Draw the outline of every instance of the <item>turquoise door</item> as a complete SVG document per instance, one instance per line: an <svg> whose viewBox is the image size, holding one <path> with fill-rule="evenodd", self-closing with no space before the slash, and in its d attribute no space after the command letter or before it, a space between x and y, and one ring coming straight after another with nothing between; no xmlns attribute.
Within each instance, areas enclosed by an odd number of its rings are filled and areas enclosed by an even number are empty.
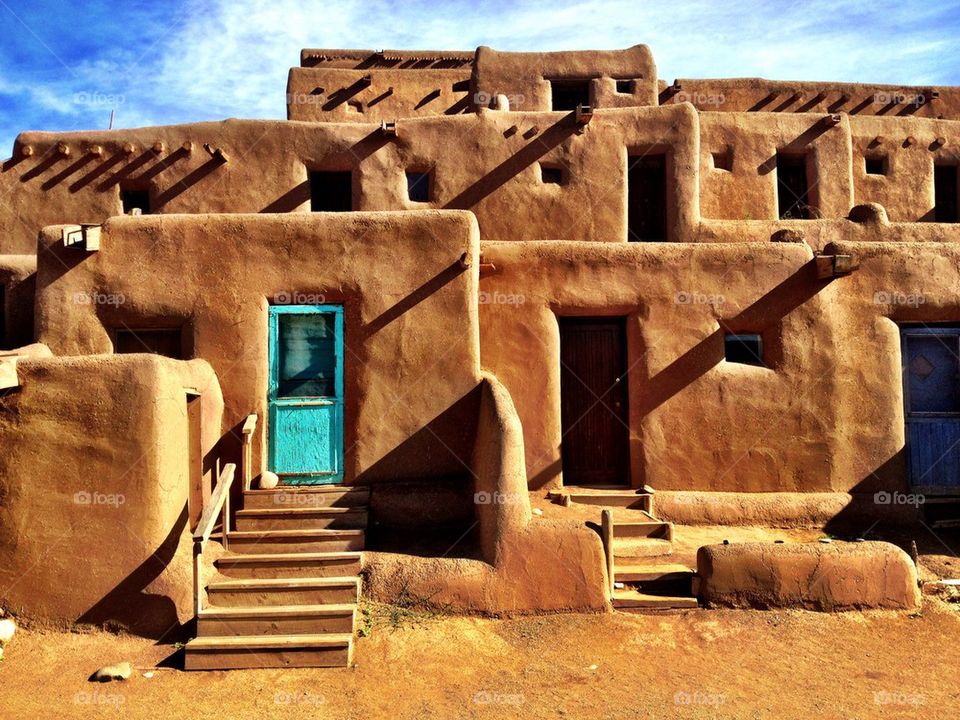
<svg viewBox="0 0 960 720"><path fill-rule="evenodd" d="M334 305L299 306L270 306L269 311L269 349L270 377L268 399L268 428L269 436L268 467L279 475L283 484L322 484L343 482L343 307Z"/></svg>

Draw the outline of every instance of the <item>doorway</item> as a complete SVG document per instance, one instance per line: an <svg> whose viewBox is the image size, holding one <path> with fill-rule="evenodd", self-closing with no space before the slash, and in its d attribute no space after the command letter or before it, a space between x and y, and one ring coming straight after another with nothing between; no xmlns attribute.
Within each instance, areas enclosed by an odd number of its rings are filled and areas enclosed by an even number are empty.
<svg viewBox="0 0 960 720"><path fill-rule="evenodd" d="M629 485L629 437L625 318L568 318L559 318L560 328L562 463L564 485Z"/></svg>
<svg viewBox="0 0 960 720"><path fill-rule="evenodd" d="M269 432L268 467L286 484L327 484L343 482L343 307L336 305L298 305L294 306L271 306L269 310L269 348L270 378L268 396L268 422Z"/></svg>
<svg viewBox="0 0 960 720"><path fill-rule="evenodd" d="M903 364L910 484L915 487L960 489L960 327L912 327L902 329Z"/></svg>

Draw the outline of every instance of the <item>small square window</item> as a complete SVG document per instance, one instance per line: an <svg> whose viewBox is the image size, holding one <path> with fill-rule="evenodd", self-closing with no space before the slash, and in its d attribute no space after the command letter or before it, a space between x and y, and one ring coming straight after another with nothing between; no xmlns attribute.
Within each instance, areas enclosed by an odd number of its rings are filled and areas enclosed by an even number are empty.
<svg viewBox="0 0 960 720"><path fill-rule="evenodd" d="M714 169L728 171L732 171L733 157L732 147L720 152L715 152L711 153L713 162Z"/></svg>
<svg viewBox="0 0 960 720"><path fill-rule="evenodd" d="M763 367L765 364L763 360L763 348L762 337L758 334L726 334L724 340L725 361L729 362Z"/></svg>
<svg viewBox="0 0 960 720"><path fill-rule="evenodd" d="M430 202L430 177L428 172L412 172L408 171L406 174L408 194L409 200L413 202Z"/></svg>
<svg viewBox="0 0 960 720"><path fill-rule="evenodd" d="M865 157L865 172L869 175L886 175L887 173L886 159L880 156Z"/></svg>
<svg viewBox="0 0 960 720"><path fill-rule="evenodd" d="M551 166L547 166L540 164L541 180L543 184L550 184L563 185L563 171L561 167Z"/></svg>
<svg viewBox="0 0 960 720"><path fill-rule="evenodd" d="M352 173L348 171L331 172L327 171L309 171L309 181L311 197L311 212L346 212L352 210Z"/></svg>
<svg viewBox="0 0 960 720"><path fill-rule="evenodd" d="M121 187L120 191L120 195L123 213L126 215L132 214L135 209L141 214L150 214L150 195L148 190L140 189L125 188Z"/></svg>
<svg viewBox="0 0 960 720"><path fill-rule="evenodd" d="M553 111L574 111L579 105L590 106L590 79L580 80L550 80L551 90L551 105Z"/></svg>
<svg viewBox="0 0 960 720"><path fill-rule="evenodd" d="M616 92L622 94L632 94L634 89L634 80L627 80L621 79L616 81Z"/></svg>
<svg viewBox="0 0 960 720"><path fill-rule="evenodd" d="M182 341L182 330L178 328L167 328L163 329L144 329L136 330L124 329L116 331L114 347L114 352L118 354L135 353L145 353L156 354L176 359L186 359Z"/></svg>

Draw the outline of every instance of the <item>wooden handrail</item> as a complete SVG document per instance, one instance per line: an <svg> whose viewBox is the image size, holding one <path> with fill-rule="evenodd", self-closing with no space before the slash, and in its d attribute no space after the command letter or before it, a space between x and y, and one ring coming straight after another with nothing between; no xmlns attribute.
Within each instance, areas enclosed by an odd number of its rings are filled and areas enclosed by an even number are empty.
<svg viewBox="0 0 960 720"><path fill-rule="evenodd" d="M196 530L193 535L193 556L194 608L195 616L199 617L201 609L201 558L204 548L212 533L217 517L221 517L223 543L225 550L228 546L228 529L230 513L230 505L229 500L231 488L236 474L236 464L228 463L218 473L218 483L210 502L205 506Z"/></svg>
<svg viewBox="0 0 960 720"><path fill-rule="evenodd" d="M252 414L247 416L242 428L243 440L243 474L244 490L250 490L252 485L252 438L256 428L258 419L256 414Z"/></svg>
<svg viewBox="0 0 960 720"><path fill-rule="evenodd" d="M218 478L218 483L209 504L205 507L193 537L195 543L199 542L203 547L209 539L217 518L223 509L228 506L229 492L235 477L236 466L233 462L224 466Z"/></svg>

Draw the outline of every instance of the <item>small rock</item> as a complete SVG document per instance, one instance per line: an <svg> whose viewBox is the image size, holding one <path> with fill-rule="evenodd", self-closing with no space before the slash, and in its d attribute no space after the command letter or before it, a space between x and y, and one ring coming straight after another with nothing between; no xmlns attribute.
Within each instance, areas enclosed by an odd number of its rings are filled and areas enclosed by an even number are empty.
<svg viewBox="0 0 960 720"><path fill-rule="evenodd" d="M8 643L13 637L16 631L16 623L11 619L5 618L7 619L0 620L0 645Z"/></svg>
<svg viewBox="0 0 960 720"><path fill-rule="evenodd" d="M589 667L589 670L596 670L598 669L598 665L594 664Z"/></svg>
<svg viewBox="0 0 960 720"><path fill-rule="evenodd" d="M539 508L534 508L532 511L533 514L538 516L542 516L543 514L543 510Z"/></svg>
<svg viewBox="0 0 960 720"><path fill-rule="evenodd" d="M103 667L94 673L93 680L100 682L107 682L115 680L127 680L132 673L132 665L128 662L123 662Z"/></svg>
<svg viewBox="0 0 960 720"><path fill-rule="evenodd" d="M832 543L832 539L830 538L821 538L820 537L819 542L824 544L828 544Z"/></svg>
<svg viewBox="0 0 960 720"><path fill-rule="evenodd" d="M148 679L153 677L154 676L154 672L152 671L148 671L143 673L143 677Z"/></svg>
<svg viewBox="0 0 960 720"><path fill-rule="evenodd" d="M273 489L277 487L279 483L279 477L276 473L269 471L264 471L261 475L259 481L259 487L262 489Z"/></svg>

